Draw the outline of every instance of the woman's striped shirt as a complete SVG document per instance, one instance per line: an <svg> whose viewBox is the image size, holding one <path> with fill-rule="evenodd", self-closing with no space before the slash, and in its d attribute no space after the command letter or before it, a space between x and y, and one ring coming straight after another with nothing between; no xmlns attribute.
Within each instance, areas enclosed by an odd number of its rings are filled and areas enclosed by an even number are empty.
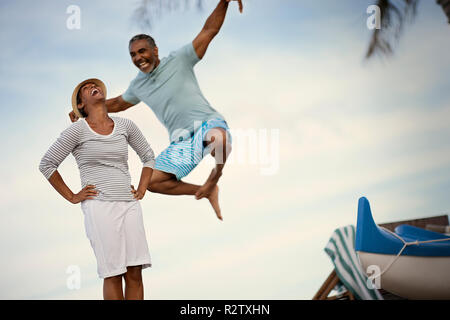
<svg viewBox="0 0 450 320"><path fill-rule="evenodd" d="M131 178L128 166L128 144L133 148L140 158L144 167L154 168L154 152L139 129L131 120L118 117L110 117L114 122L113 131L108 135L102 135L95 132L88 124L84 118L76 122L62 132L59 138L47 151L40 162L39 169L48 180L66 157L72 153L76 160L80 173L82 189L89 184L95 185L98 195L93 199L113 201L135 201L131 191Z"/></svg>

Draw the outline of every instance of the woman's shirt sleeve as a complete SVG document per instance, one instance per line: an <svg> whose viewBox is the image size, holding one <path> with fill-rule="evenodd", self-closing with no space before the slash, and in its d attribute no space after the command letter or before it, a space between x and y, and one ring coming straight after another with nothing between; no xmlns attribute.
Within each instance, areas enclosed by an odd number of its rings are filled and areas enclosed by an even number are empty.
<svg viewBox="0 0 450 320"><path fill-rule="evenodd" d="M78 146L79 142L80 133L79 126L76 122L68 128L62 132L57 140L52 144L48 150L44 155L41 160L39 165L39 169L46 179L49 179L59 166L70 153Z"/></svg>
<svg viewBox="0 0 450 320"><path fill-rule="evenodd" d="M145 138L142 133L133 121L126 119L127 126L128 139L128 143L139 156L144 167L149 167L153 169L155 164L155 158L154 153L151 147Z"/></svg>

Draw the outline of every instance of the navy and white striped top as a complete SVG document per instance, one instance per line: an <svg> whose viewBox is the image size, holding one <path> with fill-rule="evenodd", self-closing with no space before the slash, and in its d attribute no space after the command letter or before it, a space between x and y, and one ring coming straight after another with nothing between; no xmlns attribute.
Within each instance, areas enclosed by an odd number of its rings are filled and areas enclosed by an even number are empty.
<svg viewBox="0 0 450 320"><path fill-rule="evenodd" d="M76 160L80 173L82 189L89 184L95 185L98 195L93 199L113 201L135 201L131 191L131 178L128 167L128 144L134 149L140 158L144 167L154 168L155 159L154 152L139 129L131 120L118 117L110 117L114 122L113 131L108 135L102 135L95 132L83 118L64 130L56 141L47 151L40 162L39 169L48 180L65 158L72 153Z"/></svg>

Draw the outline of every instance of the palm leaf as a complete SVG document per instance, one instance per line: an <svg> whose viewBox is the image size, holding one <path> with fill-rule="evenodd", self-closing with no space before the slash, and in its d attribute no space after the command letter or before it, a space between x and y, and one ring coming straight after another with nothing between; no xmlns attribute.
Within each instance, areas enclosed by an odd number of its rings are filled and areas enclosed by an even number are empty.
<svg viewBox="0 0 450 320"><path fill-rule="evenodd" d="M437 2L442 8L448 19L449 24L450 22L450 0L437 0Z"/></svg>
<svg viewBox="0 0 450 320"><path fill-rule="evenodd" d="M156 20L162 17L166 13L176 11L181 9L188 10L192 5L196 6L198 10L202 10L203 0L140 0L137 7L133 13L132 18L133 22L143 29L147 29L151 30Z"/></svg>
<svg viewBox="0 0 450 320"><path fill-rule="evenodd" d="M381 29L374 29L366 55L367 59L376 54L387 55L392 55L394 43L397 42L400 36L406 22L412 22L416 14L418 0L400 0L396 1L392 0L378 0L377 4L380 9L381 15Z"/></svg>

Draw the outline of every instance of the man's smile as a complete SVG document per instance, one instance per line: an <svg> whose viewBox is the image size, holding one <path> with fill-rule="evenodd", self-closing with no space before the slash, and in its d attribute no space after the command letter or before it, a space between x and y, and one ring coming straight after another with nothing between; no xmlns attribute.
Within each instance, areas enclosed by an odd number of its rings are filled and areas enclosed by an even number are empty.
<svg viewBox="0 0 450 320"><path fill-rule="evenodd" d="M138 62L138 64L137 64L140 69L144 69L150 66L150 63L146 60Z"/></svg>

